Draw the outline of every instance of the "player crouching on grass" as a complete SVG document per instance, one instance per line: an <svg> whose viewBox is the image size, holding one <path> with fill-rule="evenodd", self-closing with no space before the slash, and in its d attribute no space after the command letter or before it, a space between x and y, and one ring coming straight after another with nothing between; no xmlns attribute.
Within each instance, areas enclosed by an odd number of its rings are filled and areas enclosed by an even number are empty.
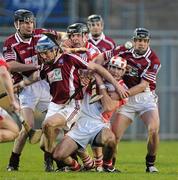
<svg viewBox="0 0 178 180"><path fill-rule="evenodd" d="M60 144L58 144L54 150L53 157L59 160L63 160L68 163L69 167L64 169L70 170L71 164L71 159L70 155L78 149L85 149L88 144L90 144L93 146L104 147L103 152L104 155L103 160L103 171L108 172L121 172L112 166L112 159L115 152L116 146L116 139L113 133L110 128L110 123L109 121L113 111L117 108L121 106L126 103L126 100L119 100L119 97L115 90L113 85L105 81L97 74L95 74L96 81L98 88L99 93L103 95L100 102L98 101L92 104L88 103L90 102L91 90L87 89L86 93L85 93L81 108L81 114L79 119L70 131L65 136ZM108 70L110 72L120 85L125 86L123 80L121 79L126 69L126 60L118 56L114 57L109 61Z"/></svg>

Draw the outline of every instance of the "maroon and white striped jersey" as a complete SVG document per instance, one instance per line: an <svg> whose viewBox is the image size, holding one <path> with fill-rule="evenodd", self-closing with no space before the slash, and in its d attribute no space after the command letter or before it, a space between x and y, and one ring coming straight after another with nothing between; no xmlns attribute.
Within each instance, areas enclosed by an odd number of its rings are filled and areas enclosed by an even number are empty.
<svg viewBox="0 0 178 180"><path fill-rule="evenodd" d="M106 36L102 33L101 35L97 40L93 39L92 34L91 36L91 32L88 37L88 41L92 43L94 45L102 52L113 49L115 48L115 44L114 40L107 36Z"/></svg>
<svg viewBox="0 0 178 180"><path fill-rule="evenodd" d="M134 49L133 48L129 50L124 47L125 46L120 46L119 48L112 50L104 52L104 56L107 61L113 56L118 55L126 59L127 61L127 71L123 78L126 85L130 88L140 83L141 79L143 79L149 82L150 91L155 90L156 86L156 77L159 70L161 66L160 61L156 54L155 55L154 51L149 48L147 50L144 55L138 55L134 53Z"/></svg>
<svg viewBox="0 0 178 180"><path fill-rule="evenodd" d="M50 32L48 31L55 33L57 36L57 32L55 31L43 29L35 29L33 33L33 35L28 42L22 40L18 33L14 33L16 34L10 36L6 39L4 43L3 50L4 57L7 62L14 61L16 61L25 64L30 64L39 65L40 63L37 56L35 49L35 45L36 45L38 40L41 36L43 32ZM22 80L22 76L18 73L13 73L15 82ZM22 72L22 74L28 77L29 76L30 76L33 71L25 71L27 72Z"/></svg>
<svg viewBox="0 0 178 180"><path fill-rule="evenodd" d="M47 65L46 64L41 72L41 77L42 79L46 78L49 83L50 87L50 92L52 96L52 102L56 103L57 104L64 104L70 97L80 86L80 80L77 72L79 68L80 69L87 69L88 63L88 62L82 59L78 56L74 54L70 54L64 53L59 58L55 60L53 64ZM75 98L77 100L79 100L83 98L83 96L82 91L80 94L79 92Z"/></svg>

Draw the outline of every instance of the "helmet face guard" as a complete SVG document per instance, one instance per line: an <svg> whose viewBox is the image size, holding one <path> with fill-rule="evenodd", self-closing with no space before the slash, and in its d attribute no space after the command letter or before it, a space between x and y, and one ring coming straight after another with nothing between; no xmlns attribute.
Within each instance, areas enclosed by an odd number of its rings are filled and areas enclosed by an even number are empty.
<svg viewBox="0 0 178 180"><path fill-rule="evenodd" d="M67 33L69 37L73 34L83 34L84 30L83 32L84 28L84 24L82 23L74 23L76 24L69 25L67 28Z"/></svg>
<svg viewBox="0 0 178 180"><path fill-rule="evenodd" d="M42 35L42 36L38 41L36 46L35 49L37 53L37 54L43 63L48 64L52 64L56 57L58 52L59 46L56 45L55 42L52 41L48 36L44 35Z"/></svg>
<svg viewBox="0 0 178 180"><path fill-rule="evenodd" d="M136 28L134 32L133 39L150 39L151 35L150 37L150 33L147 29L143 28Z"/></svg>
<svg viewBox="0 0 178 180"><path fill-rule="evenodd" d="M20 9L16 11L15 10L14 17L14 21L17 22L17 21L21 22L25 22L34 21L35 23L35 17L33 13L33 12L30 11L25 9Z"/></svg>
<svg viewBox="0 0 178 180"><path fill-rule="evenodd" d="M101 16L99 15L94 14L89 16L87 21L88 23L88 24L101 21L102 23L103 21L103 20Z"/></svg>
<svg viewBox="0 0 178 180"><path fill-rule="evenodd" d="M41 35L43 36L39 39L35 48L37 53L43 53L54 48L58 48L58 47L50 38L45 35Z"/></svg>
<svg viewBox="0 0 178 180"><path fill-rule="evenodd" d="M88 34L89 33L89 29L87 25L86 24L82 24L82 32Z"/></svg>
<svg viewBox="0 0 178 180"><path fill-rule="evenodd" d="M14 22L15 27L20 35L24 38L31 38L33 35L33 33L30 34L26 33L28 34L22 33L22 31L20 29L20 23L27 22L33 22L33 27L34 29L36 25L35 20L36 22L33 12L30 11L25 9L20 9L16 11L15 10L14 16L14 20L15 24Z"/></svg>

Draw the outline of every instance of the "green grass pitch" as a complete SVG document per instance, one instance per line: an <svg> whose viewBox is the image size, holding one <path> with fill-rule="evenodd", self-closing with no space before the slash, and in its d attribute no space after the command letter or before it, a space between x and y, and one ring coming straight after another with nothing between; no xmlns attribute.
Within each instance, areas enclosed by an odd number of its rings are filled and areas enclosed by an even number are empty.
<svg viewBox="0 0 178 180"><path fill-rule="evenodd" d="M159 147L156 166L160 172L156 174L151 174L145 173L145 160L144 162L146 151L146 141L122 141L119 146L119 150L117 162L116 167L120 169L122 172L118 174L106 173L85 172L55 173L48 173L44 172L43 165L43 153L39 149L39 145L32 145L27 143L21 156L20 169L18 172L7 172L6 168L12 148L13 143L0 143L0 180L59 180L68 179L77 180L75 179L84 180L92 179L95 180L115 180L113 179L122 180L143 180L147 179L151 180L155 180L159 179L164 180L178 180L178 141L161 141Z"/></svg>

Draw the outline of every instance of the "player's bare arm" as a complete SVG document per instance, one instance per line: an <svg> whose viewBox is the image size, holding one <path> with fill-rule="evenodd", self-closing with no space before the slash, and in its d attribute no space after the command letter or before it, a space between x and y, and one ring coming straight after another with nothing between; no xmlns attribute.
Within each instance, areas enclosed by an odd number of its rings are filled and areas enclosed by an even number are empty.
<svg viewBox="0 0 178 180"><path fill-rule="evenodd" d="M93 62L90 62L89 65L89 69L90 69L96 72L96 71L105 79L113 85L116 89L116 91L119 95L121 99L127 98L128 97L128 93L122 86L117 83L117 82L113 77L105 68L100 65Z"/></svg>
<svg viewBox="0 0 178 180"><path fill-rule="evenodd" d="M94 62L98 64L104 65L104 54L103 53L99 54L98 56L95 56L97 57L93 59L93 63Z"/></svg>
<svg viewBox="0 0 178 180"><path fill-rule="evenodd" d="M14 91L16 92L20 91L26 86L28 86L40 80L41 80L40 75L40 71L36 71L34 72L28 77L23 77L23 80L18 83L17 82L14 86Z"/></svg>
<svg viewBox="0 0 178 180"><path fill-rule="evenodd" d="M131 96L132 96L145 91L146 88L149 87L149 82L143 79L142 79L140 83L137 85L131 88L127 91L130 97Z"/></svg>
<svg viewBox="0 0 178 180"><path fill-rule="evenodd" d="M101 99L101 101L103 108L104 111L113 111L116 107L118 103L119 97L117 93L113 92L108 93L103 81L103 80L100 75L96 74L95 73L95 78L98 86L99 88L99 93L104 96Z"/></svg>
<svg viewBox="0 0 178 180"><path fill-rule="evenodd" d="M23 72L33 70L37 70L40 66L39 65L27 64L23 64L16 61L10 61L12 62L8 62L9 70L12 72Z"/></svg>
<svg viewBox="0 0 178 180"><path fill-rule="evenodd" d="M18 104L14 95L13 85L12 80L9 73L6 68L5 66L1 66L0 69L0 76L4 86L6 90L8 95L9 95L10 103L14 111L15 110L19 110L20 108L19 104Z"/></svg>

